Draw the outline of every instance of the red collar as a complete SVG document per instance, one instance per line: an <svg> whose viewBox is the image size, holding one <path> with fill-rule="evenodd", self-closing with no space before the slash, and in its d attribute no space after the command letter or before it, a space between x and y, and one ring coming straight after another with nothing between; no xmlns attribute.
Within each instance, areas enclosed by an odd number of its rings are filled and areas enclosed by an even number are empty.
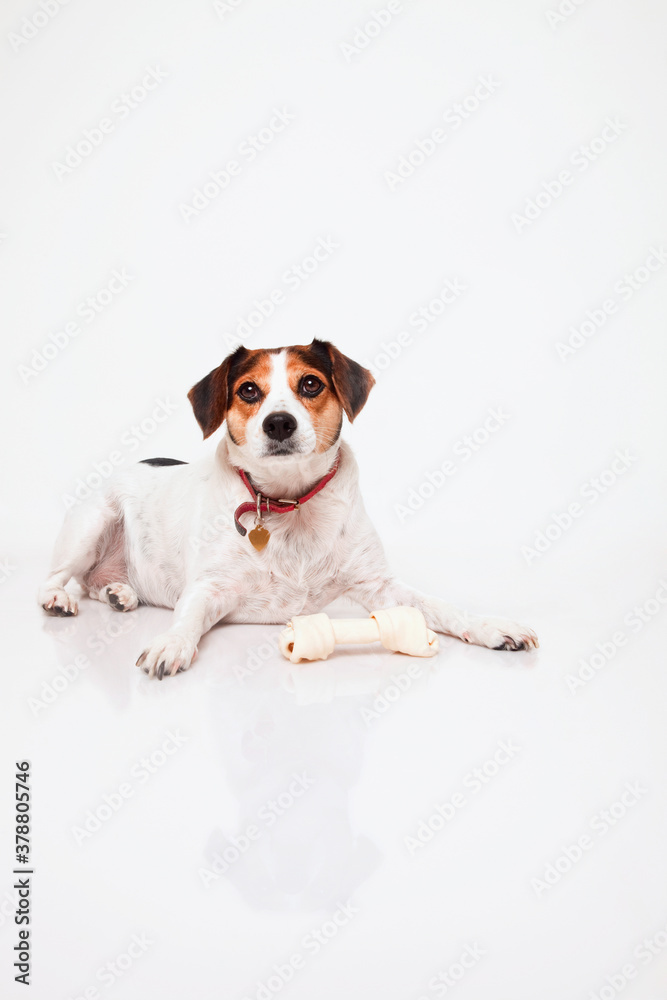
<svg viewBox="0 0 667 1000"><path fill-rule="evenodd" d="M236 470L253 498L253 502L247 501L239 505L234 513L234 520L237 531L244 537L248 530L241 524L239 518L246 513L253 512L260 518L262 513L282 513L296 510L323 489L326 484L332 479L338 470L340 459L339 452L331 469L307 494L295 500L274 499L267 497L256 491L250 480L248 474L238 467Z"/></svg>

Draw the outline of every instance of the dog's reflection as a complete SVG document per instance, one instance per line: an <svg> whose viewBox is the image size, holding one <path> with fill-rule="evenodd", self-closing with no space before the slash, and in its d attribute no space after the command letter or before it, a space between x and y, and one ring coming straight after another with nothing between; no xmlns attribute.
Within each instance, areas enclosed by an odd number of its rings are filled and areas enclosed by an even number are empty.
<svg viewBox="0 0 667 1000"><path fill-rule="evenodd" d="M56 698L66 694L70 685L89 684L103 693L107 703L119 711L128 710L136 692L156 698L164 697L165 691L153 692L147 688L133 664L145 638L154 633L167 618L169 613L162 608L142 607L139 611L121 614L101 602L82 598L78 616L63 618L42 617L42 630L52 640L60 667L41 687L47 698L52 697L46 689L45 684L54 690Z"/></svg>
<svg viewBox="0 0 667 1000"><path fill-rule="evenodd" d="M64 667L83 655L89 664L72 683L92 686L118 711L129 711L139 692L143 700L168 702L171 719L181 682L201 694L209 716L214 758L203 763L213 778L211 795L219 800L220 823L207 840L192 846L201 884L213 893L225 878L257 909L312 911L329 908L348 898L376 869L382 858L377 845L360 829L350 800L362 767L366 740L379 714L392 709L391 689L400 699L408 686L420 687L435 663L367 648L350 653L341 647L327 662L289 664L277 652L277 628L269 626L223 626L213 629L202 643L196 669L166 685L152 683L131 665L144 635L155 629L161 609L145 608L124 616L95 601L83 601L80 616L69 619L44 619L44 628L56 645L58 658ZM248 660L249 647L263 649L265 654L239 676L237 663ZM230 809L230 795L238 805L234 814ZM248 639L256 638L260 646L248 647Z"/></svg>
<svg viewBox="0 0 667 1000"><path fill-rule="evenodd" d="M220 825L206 845L199 875L203 886L214 892L221 879L229 880L250 904L260 909L307 911L332 906L351 895L374 871L382 859L378 847L357 827L349 799L361 770L369 725L362 712L372 707L377 696L411 658L366 650L354 655L337 654L327 662L288 664L276 654L256 673L239 683L237 677L220 684L207 677L222 767L239 805L237 818ZM419 680L432 668L422 661Z"/></svg>
<svg viewBox="0 0 667 1000"><path fill-rule="evenodd" d="M70 619L44 617L42 628L52 641L60 667L42 686L41 695L47 699L66 695L68 686L86 684L102 691L108 703L120 709L128 706L130 697L130 684L120 674L137 641L136 634L139 621L135 615L121 615L96 601L86 600L83 605L83 613Z"/></svg>

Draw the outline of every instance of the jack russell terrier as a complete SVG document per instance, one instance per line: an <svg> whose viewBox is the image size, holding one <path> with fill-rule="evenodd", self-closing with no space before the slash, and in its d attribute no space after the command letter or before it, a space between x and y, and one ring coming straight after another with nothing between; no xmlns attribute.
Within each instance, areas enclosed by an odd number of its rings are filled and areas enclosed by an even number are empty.
<svg viewBox="0 0 667 1000"><path fill-rule="evenodd" d="M199 640L215 623L284 623L293 616L318 612L339 596L350 598L369 611L400 605L418 607L433 630L493 649L525 650L539 645L533 630L508 620L468 615L437 598L426 596L398 581L388 569L381 544L365 510L359 490L357 465L349 446L340 440L344 412L351 422L363 408L374 382L372 374L328 343L315 339L310 345L260 350L240 347L191 389L188 396L205 439L226 422L226 432L213 455L190 464L168 459L149 459L116 474L90 499L69 511L56 543L52 568L39 594L40 605L52 616L75 616L78 603L63 589L73 577L90 597L127 613L142 603L175 609L171 627L143 650L136 663L147 675L161 679L188 669L196 657Z"/></svg>

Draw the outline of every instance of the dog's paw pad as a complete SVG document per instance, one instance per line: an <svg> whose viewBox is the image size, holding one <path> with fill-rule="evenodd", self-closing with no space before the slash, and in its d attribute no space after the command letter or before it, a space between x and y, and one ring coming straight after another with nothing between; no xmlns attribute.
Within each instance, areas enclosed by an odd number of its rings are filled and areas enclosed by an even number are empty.
<svg viewBox="0 0 667 1000"><path fill-rule="evenodd" d="M132 588L127 584L119 583L109 585L105 589L105 594L108 604L115 610L122 612L131 611L136 609L138 605L138 599L136 594Z"/></svg>
<svg viewBox="0 0 667 1000"><path fill-rule="evenodd" d="M515 639L510 636L504 636L502 644L492 647L496 650L507 650L518 651L526 648L525 642L520 639Z"/></svg>

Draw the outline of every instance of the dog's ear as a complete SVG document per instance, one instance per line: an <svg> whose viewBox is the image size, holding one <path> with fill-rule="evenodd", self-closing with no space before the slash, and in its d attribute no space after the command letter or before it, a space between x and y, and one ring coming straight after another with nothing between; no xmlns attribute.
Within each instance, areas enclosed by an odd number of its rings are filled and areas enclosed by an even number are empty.
<svg viewBox="0 0 667 1000"><path fill-rule="evenodd" d="M194 414L201 428L205 439L218 429L224 420L228 409L229 377L232 365L237 359L240 354L245 352L244 348L240 347L217 367L190 389L188 396L193 408Z"/></svg>
<svg viewBox="0 0 667 1000"><path fill-rule="evenodd" d="M375 381L371 372L342 353L329 342L314 340L312 346L319 350L326 349L331 365L331 376L335 390L351 423L364 406Z"/></svg>

